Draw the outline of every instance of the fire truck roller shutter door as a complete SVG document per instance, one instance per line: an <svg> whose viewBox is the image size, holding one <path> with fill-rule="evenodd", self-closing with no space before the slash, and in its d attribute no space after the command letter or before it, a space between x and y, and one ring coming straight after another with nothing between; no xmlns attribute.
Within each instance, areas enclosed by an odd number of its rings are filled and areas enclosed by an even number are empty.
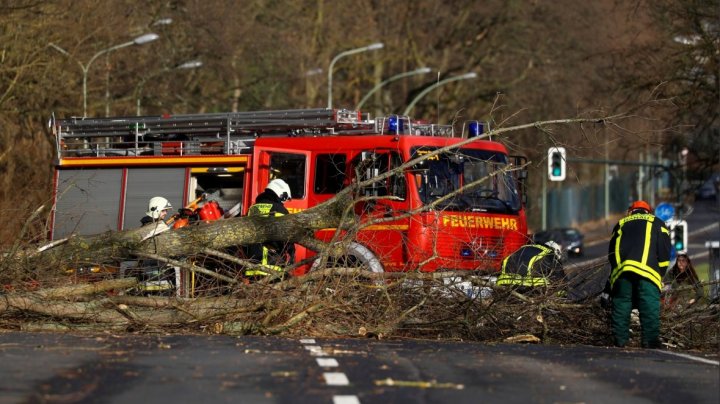
<svg viewBox="0 0 720 404"><path fill-rule="evenodd" d="M383 273L384 269L381 263L372 251L370 251L367 247L355 242L351 242L347 248L345 256L334 258L328 257L325 265L331 267L340 265L345 266L347 265L341 261L347 260L350 267L355 263L359 263L370 269L371 272L378 273ZM321 264L322 259L316 259L311 266L311 271L319 268Z"/></svg>

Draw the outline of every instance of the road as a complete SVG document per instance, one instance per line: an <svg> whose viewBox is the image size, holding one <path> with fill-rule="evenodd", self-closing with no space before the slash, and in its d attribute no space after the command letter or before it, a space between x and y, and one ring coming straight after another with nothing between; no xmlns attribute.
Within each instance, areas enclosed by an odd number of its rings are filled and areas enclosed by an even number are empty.
<svg viewBox="0 0 720 404"><path fill-rule="evenodd" d="M720 399L720 368L716 357L703 358L661 351L580 346L492 345L459 342L409 341L283 339L270 337L190 336L77 336L61 334L33 334L14 332L0 335L0 403L144 403L148 402L199 403L203 402L280 403L476 403L481 402L528 403L578 402L593 403L621 402L626 403L717 403Z"/></svg>
<svg viewBox="0 0 720 404"><path fill-rule="evenodd" d="M205 402L291 403L322 403L345 404L381 402L458 403L498 402L508 403L597 402L720 403L720 368L717 355L701 357L666 351L578 346L518 345L427 341L381 341L366 339L324 340L215 336L141 336L115 335L81 336L62 334L7 332L0 335L0 403L141 403L152 402L196 403ZM696 261L702 258L705 240L719 240L718 212L696 206L695 212L687 219L691 233L690 248ZM589 244L586 256L572 264L579 264L592 258L601 259L606 254L607 240Z"/></svg>

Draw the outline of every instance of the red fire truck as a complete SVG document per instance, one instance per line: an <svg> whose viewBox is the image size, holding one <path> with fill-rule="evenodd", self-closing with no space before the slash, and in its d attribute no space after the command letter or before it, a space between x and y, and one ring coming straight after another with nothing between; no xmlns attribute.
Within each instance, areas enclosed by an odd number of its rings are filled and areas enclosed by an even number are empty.
<svg viewBox="0 0 720 404"><path fill-rule="evenodd" d="M291 188L293 199L285 204L292 214L326 201L350 184L376 177L420 156L429 157L401 172L363 188L360 193L372 200L358 210L360 221L367 223L354 237L348 255L368 265L374 271L392 271L452 269L498 271L502 259L528 241L524 206L522 158L510 158L505 147L497 141L478 139L438 154L433 151L464 142L480 133L485 125L476 121L466 123L457 133L453 126L422 123L400 116L370 118L366 113L338 109L304 109L267 111L155 116L62 119L51 121L57 148L51 239L60 239L74 233L82 235L139 227L150 197L163 196L178 208L210 192L223 212L244 214L272 178L283 178ZM315 254L298 246L295 259L299 261ZM333 228L317 232L317 237L326 241L334 235ZM462 187L486 177L482 184L456 193Z"/></svg>

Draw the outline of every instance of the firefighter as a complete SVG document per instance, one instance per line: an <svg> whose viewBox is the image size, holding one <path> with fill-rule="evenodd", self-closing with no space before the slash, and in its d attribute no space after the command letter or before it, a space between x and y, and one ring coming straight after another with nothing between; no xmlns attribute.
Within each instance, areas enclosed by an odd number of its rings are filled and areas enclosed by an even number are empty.
<svg viewBox="0 0 720 404"><path fill-rule="evenodd" d="M173 289L173 268L153 259L146 259L138 262L137 267L139 279L138 289L142 292L167 292ZM159 196L155 196L149 200L146 215L141 220L142 227L148 231L142 237L143 241L171 229L165 221L169 210L173 207L166 198Z"/></svg>
<svg viewBox="0 0 720 404"><path fill-rule="evenodd" d="M269 241L269 242L254 244L248 247L250 259L260 263L263 267L250 268L245 271L245 275L252 279L256 279L270 275L270 271L276 271L276 275L283 275L283 270L282 266L294 261L294 244L280 241ZM290 214L283 204L291 199L291 191L288 185L284 180L277 178L271 181L262 193L257 196L255 203L249 209L248 216L254 216L276 217Z"/></svg>
<svg viewBox="0 0 720 404"><path fill-rule="evenodd" d="M164 222L166 215L167 217L168 210L172 210L172 206L166 198L157 196L150 199L148 205L148 209L145 216L141 218L141 222L142 226L144 226L153 223Z"/></svg>
<svg viewBox="0 0 720 404"><path fill-rule="evenodd" d="M527 291L539 287L548 287L562 280L565 276L562 266L562 254L560 246L552 240L542 244L528 244L521 247L503 260L501 272L496 285L516 286L520 291Z"/></svg>
<svg viewBox="0 0 720 404"><path fill-rule="evenodd" d="M628 215L620 220L614 227L609 245L608 257L611 267L609 285L612 302L611 322L615 346L624 347L629 339L630 316L633 308L638 309L642 331L641 344L643 348L661 348L659 335L660 321L660 293L662 286L662 279L668 267L671 247L670 234L663 221L651 214L651 208L647 202L640 200L632 203L628 209Z"/></svg>
<svg viewBox="0 0 720 404"><path fill-rule="evenodd" d="M145 216L141 219L141 225L148 228L148 232L142 237L143 241L154 236L170 229L170 228L165 221L168 211L172 209L172 206L166 198L157 196L150 199L148 205L148 209Z"/></svg>

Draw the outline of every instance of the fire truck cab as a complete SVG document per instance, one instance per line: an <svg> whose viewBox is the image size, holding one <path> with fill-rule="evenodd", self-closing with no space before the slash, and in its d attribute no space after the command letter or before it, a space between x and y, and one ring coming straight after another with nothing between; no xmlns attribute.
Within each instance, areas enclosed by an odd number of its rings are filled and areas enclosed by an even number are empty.
<svg viewBox="0 0 720 404"><path fill-rule="evenodd" d="M284 205L294 214L326 201L351 184L365 183L356 196L361 200L356 204L357 232L342 231L341 236L354 238L348 254L376 271L434 271L439 269L497 271L503 258L527 242L527 229L523 198L521 159L509 157L506 148L499 142L479 137L483 124L469 122L458 135L451 125L437 125L414 122L409 117L393 116L372 119L361 112L333 109L314 109L185 115L105 118L71 118L51 122L57 143L57 154L51 239L137 227L151 197L161 195L178 207L186 206L204 194L210 194L226 217L245 215L255 199L273 178L283 178L291 188L293 198ZM323 229L315 235L326 242L336 237L336 229ZM298 245L295 260L300 261L316 254ZM307 265L295 271L298 275L312 269Z"/></svg>

